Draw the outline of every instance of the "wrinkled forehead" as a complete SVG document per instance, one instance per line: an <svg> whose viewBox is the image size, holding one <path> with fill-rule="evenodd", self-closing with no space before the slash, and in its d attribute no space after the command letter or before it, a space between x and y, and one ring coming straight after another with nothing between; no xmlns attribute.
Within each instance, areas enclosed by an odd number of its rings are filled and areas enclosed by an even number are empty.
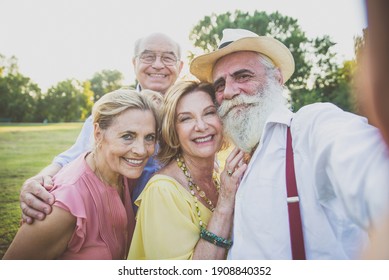
<svg viewBox="0 0 389 280"><path fill-rule="evenodd" d="M166 37L152 37L150 38L145 38L140 44L139 49L139 53L142 53L146 51L150 51L160 53L172 53L178 56L178 49L176 44L170 39Z"/></svg>
<svg viewBox="0 0 389 280"><path fill-rule="evenodd" d="M243 69L251 70L251 71L255 72L261 69L263 67L259 61L259 57L260 57L259 53L250 51L240 51L238 52L231 53L220 58L214 64L212 72L212 76L213 82L221 78L225 78L228 75L232 75L237 72Z"/></svg>

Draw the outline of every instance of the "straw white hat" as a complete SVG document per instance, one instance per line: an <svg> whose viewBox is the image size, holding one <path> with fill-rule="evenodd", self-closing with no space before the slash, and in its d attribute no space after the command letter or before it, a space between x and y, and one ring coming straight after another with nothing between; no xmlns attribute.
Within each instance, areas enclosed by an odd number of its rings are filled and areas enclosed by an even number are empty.
<svg viewBox="0 0 389 280"><path fill-rule="evenodd" d="M285 83L290 78L294 71L295 65L293 57L291 53L287 47L279 41L271 37L265 36L260 36L250 31L242 29L224 29L222 39L216 51L207 54L201 55L193 59L190 66L190 72L201 81L212 82L212 76L213 68L218 59L230 53L241 51L253 51L264 54L272 60L276 67L280 68Z"/></svg>

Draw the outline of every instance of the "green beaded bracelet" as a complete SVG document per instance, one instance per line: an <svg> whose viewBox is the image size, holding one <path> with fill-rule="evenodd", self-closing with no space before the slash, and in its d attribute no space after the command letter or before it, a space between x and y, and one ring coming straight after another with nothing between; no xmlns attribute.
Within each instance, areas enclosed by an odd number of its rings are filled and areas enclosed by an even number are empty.
<svg viewBox="0 0 389 280"><path fill-rule="evenodd" d="M218 236L211 232L210 232L203 227L201 227L200 237L205 240L219 247L220 247L224 248L228 250L232 246L233 242L224 238Z"/></svg>

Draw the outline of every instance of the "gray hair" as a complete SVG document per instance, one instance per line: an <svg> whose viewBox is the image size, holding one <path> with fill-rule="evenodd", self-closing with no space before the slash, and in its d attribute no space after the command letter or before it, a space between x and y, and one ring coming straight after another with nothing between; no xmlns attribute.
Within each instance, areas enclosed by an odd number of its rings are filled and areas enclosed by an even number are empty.
<svg viewBox="0 0 389 280"><path fill-rule="evenodd" d="M168 41L172 43L175 47L177 51L177 53L176 54L178 59L181 60L181 48L179 44L175 41L165 34L161 33L153 33L149 35L148 36L137 39L134 45L134 57L135 57L140 54L141 50L141 45L143 41L150 38L150 37L157 36L163 37Z"/></svg>
<svg viewBox="0 0 389 280"><path fill-rule="evenodd" d="M267 56L261 53L258 53L259 57L259 60L264 67L265 67L266 71L267 74L272 75L270 74L275 74L275 71L277 71L277 68L272 60Z"/></svg>

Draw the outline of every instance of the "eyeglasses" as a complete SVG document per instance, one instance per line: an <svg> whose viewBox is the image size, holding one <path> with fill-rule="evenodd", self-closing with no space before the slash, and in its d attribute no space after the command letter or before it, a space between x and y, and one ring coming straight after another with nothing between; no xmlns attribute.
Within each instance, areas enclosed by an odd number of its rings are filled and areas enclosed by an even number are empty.
<svg viewBox="0 0 389 280"><path fill-rule="evenodd" d="M159 56L162 62L165 66L172 66L176 64L178 60L174 54L168 53L163 53L159 54L152 52L145 52L138 55L138 56L141 62L145 63L146 64L151 64L155 62L158 56Z"/></svg>

